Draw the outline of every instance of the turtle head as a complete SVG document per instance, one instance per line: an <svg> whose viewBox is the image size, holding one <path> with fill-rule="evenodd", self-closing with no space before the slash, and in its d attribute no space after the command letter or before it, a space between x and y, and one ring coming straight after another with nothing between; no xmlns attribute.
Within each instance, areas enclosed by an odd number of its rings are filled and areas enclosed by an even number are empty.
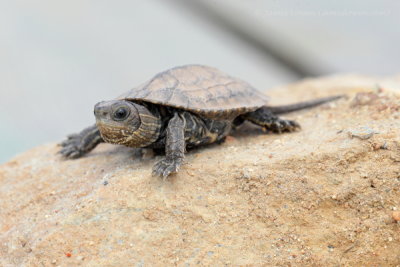
<svg viewBox="0 0 400 267"><path fill-rule="evenodd" d="M105 142L124 145L132 147L144 147L156 141L159 136L161 126L161 122L159 117L153 114L143 105L125 100L112 100L97 103L94 108L94 112L96 119L96 123L101 135Z"/></svg>

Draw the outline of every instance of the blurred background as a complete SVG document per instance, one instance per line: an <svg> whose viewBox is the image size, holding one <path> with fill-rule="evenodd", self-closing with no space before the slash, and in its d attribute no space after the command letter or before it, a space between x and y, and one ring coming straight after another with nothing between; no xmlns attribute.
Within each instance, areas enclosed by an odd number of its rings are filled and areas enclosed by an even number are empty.
<svg viewBox="0 0 400 267"><path fill-rule="evenodd" d="M305 77L349 72L371 75L391 75L399 73L400 61L399 43L400 39L400 0L342 0L338 1L298 0L148 0L144 1L132 0L107 1L103 0L76 0L62 1L46 0L28 1L16 0L10 1L0 0L0 163L23 151L40 144L61 141L66 134L79 131L94 122L93 107L96 102L113 98L150 78L157 73L174 66L195 63L214 66L234 76L242 78L261 90L292 82Z"/></svg>

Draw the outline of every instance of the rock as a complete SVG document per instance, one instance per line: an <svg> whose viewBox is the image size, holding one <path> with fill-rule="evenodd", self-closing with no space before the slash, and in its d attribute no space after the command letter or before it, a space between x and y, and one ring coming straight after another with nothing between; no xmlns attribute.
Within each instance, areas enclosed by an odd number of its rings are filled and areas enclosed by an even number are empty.
<svg viewBox="0 0 400 267"><path fill-rule="evenodd" d="M62 160L56 153L59 148L53 143L32 149L0 166L0 266L150 266L237 265L354 266L392 266L400 263L400 240L398 224L388 223L388 211L400 202L400 125L396 114L400 112L399 79L378 80L359 76L336 76L305 81L269 92L273 105L337 94L345 94L349 97L335 103L285 116L299 121L303 128L300 132L278 135L266 134L249 126L240 130L226 143L190 151L180 173L165 181L151 176L151 168L156 159L152 157L140 158L127 148L103 144L85 157L77 160ZM365 140L349 139L344 129L353 129L366 125L373 125L380 133Z"/></svg>

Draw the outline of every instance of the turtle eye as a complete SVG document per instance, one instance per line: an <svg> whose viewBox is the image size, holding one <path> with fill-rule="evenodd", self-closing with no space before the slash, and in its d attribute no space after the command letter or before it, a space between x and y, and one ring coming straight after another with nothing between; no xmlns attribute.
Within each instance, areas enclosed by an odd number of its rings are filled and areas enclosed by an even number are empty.
<svg viewBox="0 0 400 267"><path fill-rule="evenodd" d="M114 112L113 116L115 120L119 120L120 121L125 119L129 116L130 112L129 109L128 109L124 107L120 107Z"/></svg>

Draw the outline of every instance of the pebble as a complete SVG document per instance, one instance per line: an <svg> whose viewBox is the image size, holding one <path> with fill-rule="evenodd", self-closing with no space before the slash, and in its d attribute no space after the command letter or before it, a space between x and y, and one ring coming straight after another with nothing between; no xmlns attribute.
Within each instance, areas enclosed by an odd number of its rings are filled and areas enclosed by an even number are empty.
<svg viewBox="0 0 400 267"><path fill-rule="evenodd" d="M79 256L78 255L77 260L80 261L84 260L84 257L83 256Z"/></svg>
<svg viewBox="0 0 400 267"><path fill-rule="evenodd" d="M392 218L397 222L399 222L400 220L400 211L393 211L392 214Z"/></svg>
<svg viewBox="0 0 400 267"><path fill-rule="evenodd" d="M352 138L356 137L362 140L365 140L371 138L373 135L379 133L370 127L364 126L354 129L352 129L348 131L348 135Z"/></svg>

